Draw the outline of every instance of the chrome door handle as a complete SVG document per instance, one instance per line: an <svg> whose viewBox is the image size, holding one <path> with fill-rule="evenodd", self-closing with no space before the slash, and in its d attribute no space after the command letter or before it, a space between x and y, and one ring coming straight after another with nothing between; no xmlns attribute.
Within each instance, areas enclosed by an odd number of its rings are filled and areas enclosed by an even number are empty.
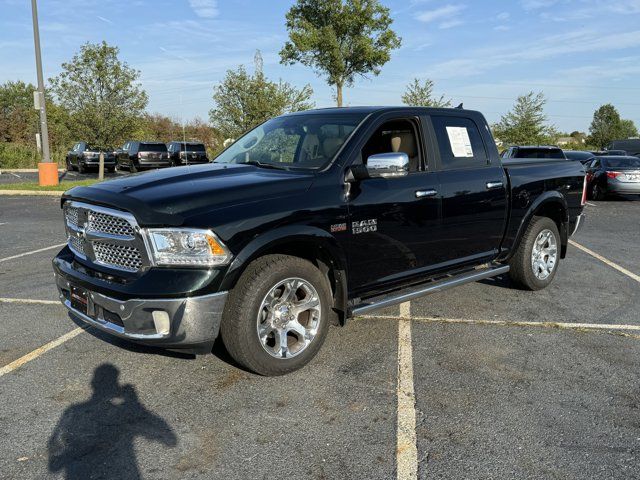
<svg viewBox="0 0 640 480"><path fill-rule="evenodd" d="M488 190L495 189L503 187L503 182L501 181L491 181L486 183L486 187Z"/></svg>
<svg viewBox="0 0 640 480"><path fill-rule="evenodd" d="M432 197L437 195L437 191L434 189L430 189L426 190L419 190L415 191L415 195L417 199L418 198Z"/></svg>

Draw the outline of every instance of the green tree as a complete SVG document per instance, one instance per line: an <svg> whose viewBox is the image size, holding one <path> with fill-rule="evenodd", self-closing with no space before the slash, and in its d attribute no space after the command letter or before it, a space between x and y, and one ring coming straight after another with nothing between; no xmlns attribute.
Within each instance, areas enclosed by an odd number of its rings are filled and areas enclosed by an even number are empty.
<svg viewBox="0 0 640 480"><path fill-rule="evenodd" d="M590 135L589 142L595 145L599 148L604 148L612 141L618 139L624 139L637 136L638 131L633 121L621 119L617 109L611 104L606 104L599 107L594 113L592 122L589 129Z"/></svg>
<svg viewBox="0 0 640 480"><path fill-rule="evenodd" d="M638 130L633 121L628 119L622 119L620 123L619 139L626 139L638 136Z"/></svg>
<svg viewBox="0 0 640 480"><path fill-rule="evenodd" d="M433 95L434 82L427 78L423 83L418 78L414 78L412 82L407 87L401 98L402 102L406 105L413 106L430 107L434 107L438 108L451 106L451 101L445 99L444 95L442 95L438 98L434 98Z"/></svg>
<svg viewBox="0 0 640 480"><path fill-rule="evenodd" d="M552 143L557 134L555 128L547 124L547 118L544 112L544 108L546 100L542 92L538 93L530 92L529 93L518 97L512 110L502 116L500 122L493 127L494 135L500 139L506 145L541 144Z"/></svg>
<svg viewBox="0 0 640 480"><path fill-rule="evenodd" d="M357 76L366 78L368 74L379 75L382 66L390 60L391 51L401 46L401 40L390 27L393 21L389 13L389 9L380 4L379 0L297 0L286 15L286 26L290 36L280 53L282 64L293 64L297 62L312 68L320 75L324 75L328 84L335 87L337 104L340 108L343 103L343 87L352 86Z"/></svg>
<svg viewBox="0 0 640 480"><path fill-rule="evenodd" d="M35 89L34 85L25 83L21 81L14 82L8 81L0 86L0 141L5 142L14 142L26 144L35 144L35 134L38 130L38 113L33 107L33 93Z"/></svg>
<svg viewBox="0 0 640 480"><path fill-rule="evenodd" d="M50 90L59 104L66 108L72 118L71 132L75 137L100 146L113 146L121 143L132 134L148 102L147 95L138 82L140 73L118 58L119 49L104 42L97 44L85 43L69 62L62 64L62 72L56 77L50 79Z"/></svg>
<svg viewBox="0 0 640 480"><path fill-rule="evenodd" d="M222 82L214 87L213 99L216 105L210 112L211 124L226 138L236 138L243 133L272 117L295 111L305 110L314 107L310 99L314 92L308 84L300 90L281 80L274 82L267 79L263 71L261 54L257 52L255 58L255 71L250 75L242 65L235 70L228 70Z"/></svg>

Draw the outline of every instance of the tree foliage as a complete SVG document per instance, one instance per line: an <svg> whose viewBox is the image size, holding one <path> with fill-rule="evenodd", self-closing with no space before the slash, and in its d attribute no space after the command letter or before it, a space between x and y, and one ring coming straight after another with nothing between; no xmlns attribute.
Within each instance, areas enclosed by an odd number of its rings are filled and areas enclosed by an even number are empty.
<svg viewBox="0 0 640 480"><path fill-rule="evenodd" d="M288 83L281 80L274 82L266 78L262 68L262 57L258 51L255 58L255 71L250 75L242 65L235 70L229 70L221 83L214 87L213 98L216 106L210 111L210 122L226 138L236 138L243 133L272 117L291 112L304 110L314 107L310 99L313 94L312 88L308 85L299 90Z"/></svg>
<svg viewBox="0 0 640 480"><path fill-rule="evenodd" d="M297 0L286 15L286 26L289 34L289 38L280 53L282 64L293 64L297 62L314 69L319 75L325 76L328 84L335 87L337 106L343 106L343 86L352 86L357 76L364 77L370 74L379 75L382 66L390 60L391 51L400 47L402 41L390 27L393 21L389 14L389 9L376 0Z"/></svg>
<svg viewBox="0 0 640 480"><path fill-rule="evenodd" d="M616 108L611 104L606 104L599 107L594 113L592 122L589 129L590 134L589 141L599 148L604 148L612 141L638 136L638 131L633 121L621 119L620 115Z"/></svg>
<svg viewBox="0 0 640 480"><path fill-rule="evenodd" d="M147 105L148 97L138 82L140 73L118 59L119 48L110 46L104 41L99 44L85 43L69 62L62 64L62 72L56 77L50 79L50 88L59 104L67 110L73 119L72 132L75 137L97 145L110 146L122 143L135 130L137 121Z"/></svg>
<svg viewBox="0 0 640 480"><path fill-rule="evenodd" d="M444 95L441 95L438 99L433 96L434 81L427 79L422 83L418 78L414 78L412 82L407 87L401 98L402 102L406 105L411 106L430 107L434 107L438 108L451 106L451 101L446 99Z"/></svg>
<svg viewBox="0 0 640 480"><path fill-rule="evenodd" d="M38 113L33 107L33 93L35 90L35 86L31 84L27 84L21 81L14 82L8 81L0 86L0 141L5 142L18 142L23 143L35 141L35 134L38 130L37 126L38 118Z"/></svg>
<svg viewBox="0 0 640 480"><path fill-rule="evenodd" d="M500 122L493 127L494 135L498 138L506 145L536 145L552 143L556 135L556 131L554 127L547 124L547 118L544 112L544 108L546 100L542 92L538 93L530 92L529 93L518 97L512 110L505 115L501 117Z"/></svg>

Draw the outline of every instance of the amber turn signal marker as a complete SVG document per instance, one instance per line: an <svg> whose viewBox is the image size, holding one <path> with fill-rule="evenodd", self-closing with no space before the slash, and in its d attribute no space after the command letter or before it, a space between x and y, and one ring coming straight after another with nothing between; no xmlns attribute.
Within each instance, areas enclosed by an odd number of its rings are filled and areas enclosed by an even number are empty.
<svg viewBox="0 0 640 480"><path fill-rule="evenodd" d="M217 255L226 255L227 252L225 250L216 240L216 239L209 235L207 235L206 238L211 250L212 254Z"/></svg>

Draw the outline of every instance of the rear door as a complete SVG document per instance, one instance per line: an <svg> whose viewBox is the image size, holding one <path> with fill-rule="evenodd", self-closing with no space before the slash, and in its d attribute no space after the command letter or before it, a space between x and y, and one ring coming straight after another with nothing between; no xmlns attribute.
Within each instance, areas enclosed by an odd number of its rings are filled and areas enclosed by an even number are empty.
<svg viewBox="0 0 640 480"><path fill-rule="evenodd" d="M451 265L473 263L490 260L497 255L503 237L507 219L508 203L506 174L500 162L495 145L487 144L492 138L483 118L450 112L431 116L431 132L437 145L437 161L442 201L442 214L441 237L446 245L442 260Z"/></svg>

